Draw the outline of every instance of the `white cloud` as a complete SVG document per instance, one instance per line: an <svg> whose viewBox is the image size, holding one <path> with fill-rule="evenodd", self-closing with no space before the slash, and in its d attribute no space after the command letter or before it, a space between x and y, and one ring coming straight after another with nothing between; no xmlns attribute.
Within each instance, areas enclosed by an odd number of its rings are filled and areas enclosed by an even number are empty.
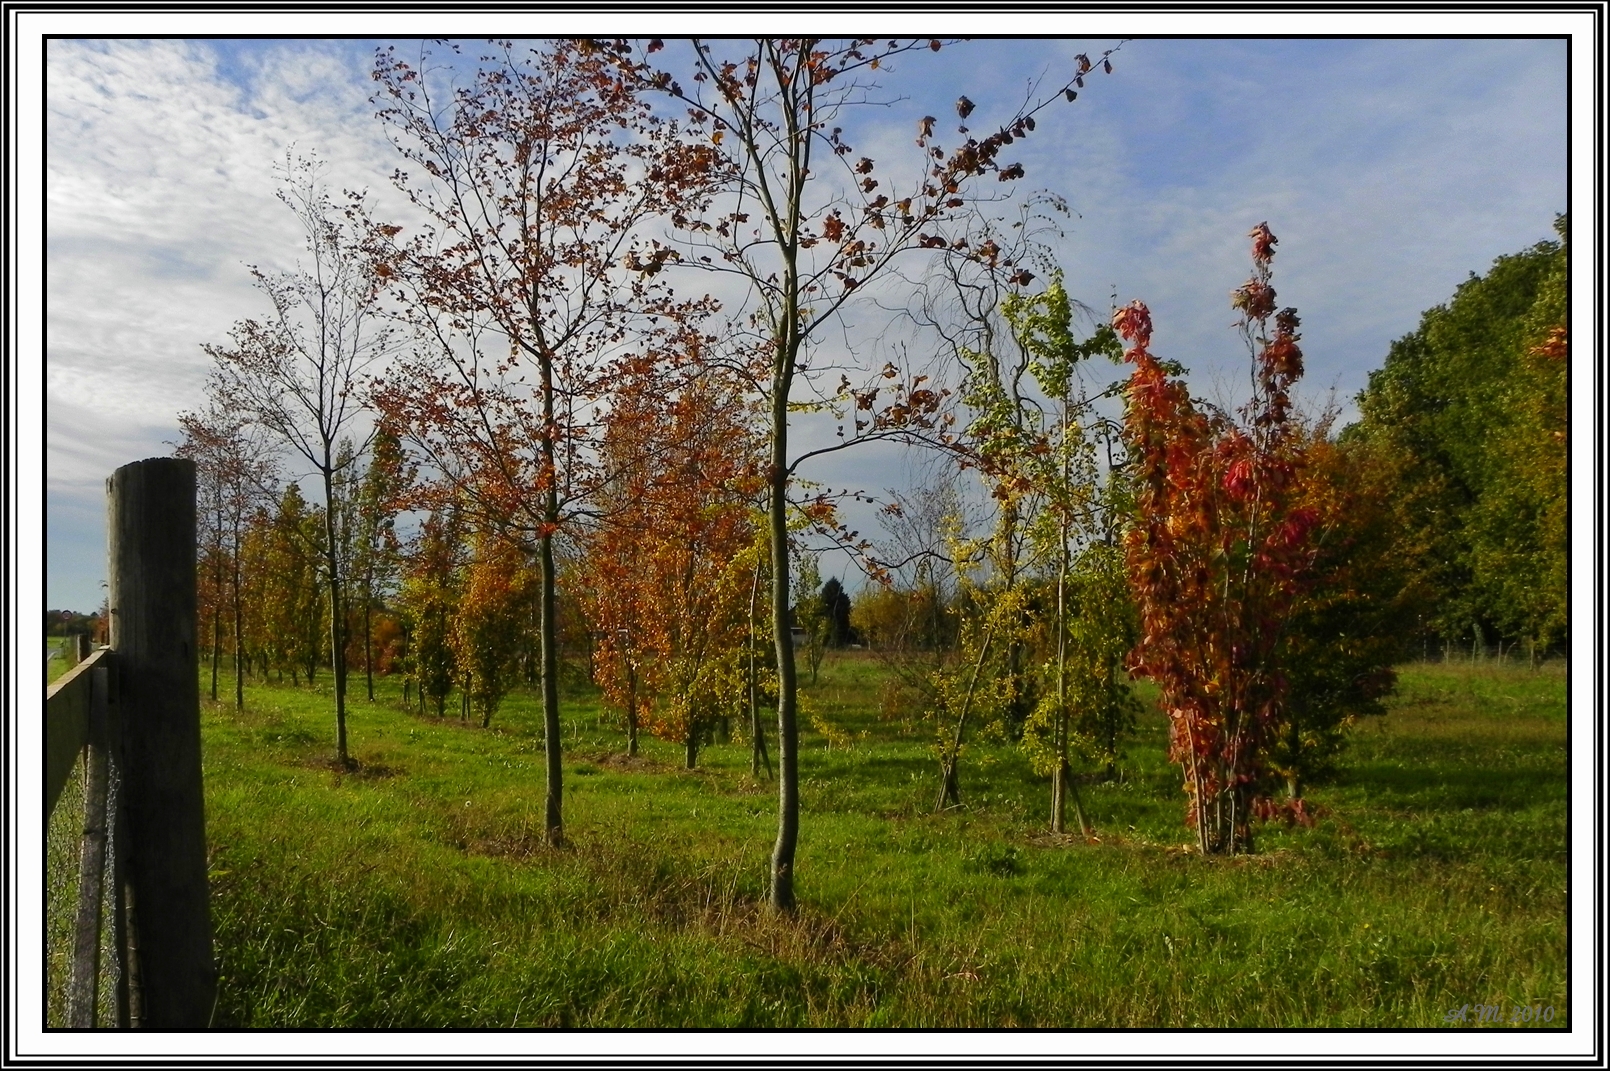
<svg viewBox="0 0 1610 1071"><path fill-rule="evenodd" d="M324 158L331 186L382 186L395 156L372 117L363 58L349 48L320 43L289 43L260 50L249 58L251 92L221 76L215 44L177 40L57 40L46 50L47 406L47 480L53 494L98 493L100 479L128 460L170 452L176 411L201 405L207 361L199 344L225 340L234 321L263 312L264 302L251 286L246 264L290 265L300 249L301 236L290 213L277 202L274 169L291 145ZM78 606L95 578L56 578L70 587L57 600Z"/></svg>

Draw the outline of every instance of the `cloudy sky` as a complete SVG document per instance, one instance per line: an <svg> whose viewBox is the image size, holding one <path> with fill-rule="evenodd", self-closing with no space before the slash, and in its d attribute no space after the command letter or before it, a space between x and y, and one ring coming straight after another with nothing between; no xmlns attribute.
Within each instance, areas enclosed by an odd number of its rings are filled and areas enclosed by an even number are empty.
<svg viewBox="0 0 1610 1071"><path fill-rule="evenodd" d="M1076 213L1058 250L1074 294L1103 309L1112 295L1146 300L1157 324L1154 350L1185 363L1199 392L1211 396L1244 367L1227 295L1248 273L1246 231L1265 219L1280 237L1276 287L1303 315L1310 399L1334 391L1347 404L1396 339L1471 272L1551 235L1552 217L1567 208L1567 43L1560 38L1268 38L1176 39L1145 37L1123 45L1113 75L1096 79L1075 105L1059 105L1022 148L1023 193L1046 187L1065 196ZM44 46L43 77L46 605L90 610L99 604L104 576L103 479L120 463L172 451L176 411L203 403L204 343L223 340L232 322L264 310L246 266L290 266L300 247L294 219L276 202L274 170L290 146L319 154L335 187L367 187L381 206L397 203L386 178L397 162L369 103L374 39L52 39ZM1111 47L1113 37L975 41L909 59L885 81L894 102L861 136L899 155L922 113L942 114L959 95L1006 110L1043 71L1059 82L1074 53ZM812 475L877 491L900 479L898 457L839 458Z"/></svg>

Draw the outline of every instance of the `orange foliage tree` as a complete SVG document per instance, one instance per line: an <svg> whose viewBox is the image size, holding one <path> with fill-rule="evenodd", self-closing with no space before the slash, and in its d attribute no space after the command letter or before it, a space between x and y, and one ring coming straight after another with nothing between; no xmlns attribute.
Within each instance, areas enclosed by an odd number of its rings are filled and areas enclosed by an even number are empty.
<svg viewBox="0 0 1610 1071"><path fill-rule="evenodd" d="M736 378L715 363L688 361L674 378L645 361L624 381L606 421L602 450L613 477L600 496L601 519L587 540L585 572L592 584L587 604L596 637L599 682L609 700L626 710L630 750L635 750L638 727L684 744L687 766L692 768L716 721L741 711L748 691L747 646L756 563L763 550L755 501L764 482L754 407L745 401Z"/></svg>
<svg viewBox="0 0 1610 1071"><path fill-rule="evenodd" d="M518 547L490 531L476 534L451 634L454 657L469 705L480 715L482 728L487 727L511 685L523 643L523 632L534 579Z"/></svg>

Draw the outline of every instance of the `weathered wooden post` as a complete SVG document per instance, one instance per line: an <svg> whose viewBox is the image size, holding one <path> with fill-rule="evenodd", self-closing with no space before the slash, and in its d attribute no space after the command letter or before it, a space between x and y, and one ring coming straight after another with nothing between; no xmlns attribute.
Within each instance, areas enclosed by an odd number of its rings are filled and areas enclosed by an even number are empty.
<svg viewBox="0 0 1610 1071"><path fill-rule="evenodd" d="M139 989L139 1026L154 1029L195 1029L208 1027L217 991L210 914L202 788L196 610L195 466L189 459L153 458L122 466L108 479L110 645L117 657L122 738L123 803L128 852L124 864L132 956L128 967Z"/></svg>

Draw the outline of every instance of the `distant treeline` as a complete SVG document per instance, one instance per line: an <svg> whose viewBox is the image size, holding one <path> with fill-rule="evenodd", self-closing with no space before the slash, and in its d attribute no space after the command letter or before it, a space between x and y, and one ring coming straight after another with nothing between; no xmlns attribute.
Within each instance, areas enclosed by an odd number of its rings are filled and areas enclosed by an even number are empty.
<svg viewBox="0 0 1610 1071"><path fill-rule="evenodd" d="M1520 643L1561 651L1569 645L1568 582L1568 220L1562 214L1555 223L1560 238L1496 260L1486 276L1471 275L1448 303L1425 312L1418 330L1394 342L1384 363L1359 398L1362 419L1342 433L1342 445L1363 455L1379 471L1404 582L1400 629L1422 645Z"/></svg>
<svg viewBox="0 0 1610 1071"><path fill-rule="evenodd" d="M100 618L98 614L84 614L73 611L52 609L45 612L45 634L49 636L83 635L98 636Z"/></svg>

